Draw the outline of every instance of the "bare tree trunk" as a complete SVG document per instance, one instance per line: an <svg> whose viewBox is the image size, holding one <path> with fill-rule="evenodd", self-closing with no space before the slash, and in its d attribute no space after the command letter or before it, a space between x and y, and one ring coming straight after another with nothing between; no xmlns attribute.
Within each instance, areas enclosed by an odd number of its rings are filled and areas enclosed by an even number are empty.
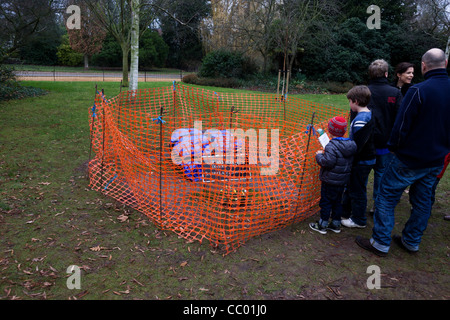
<svg viewBox="0 0 450 320"><path fill-rule="evenodd" d="M89 69L89 56L86 54L84 54L84 69L87 70Z"/></svg>
<svg viewBox="0 0 450 320"><path fill-rule="evenodd" d="M132 0L131 5L132 11L131 34L131 62L130 77L129 90L138 90L138 80L139 58L139 10L140 0Z"/></svg>
<svg viewBox="0 0 450 320"><path fill-rule="evenodd" d="M128 43L121 43L122 51L122 70L123 74L122 79L122 86L124 87L128 87L129 82L128 75L129 66L128 61L128 54L130 49L128 45Z"/></svg>
<svg viewBox="0 0 450 320"><path fill-rule="evenodd" d="M450 51L450 35L447 42L446 51L446 57L447 61L449 59Z"/></svg>

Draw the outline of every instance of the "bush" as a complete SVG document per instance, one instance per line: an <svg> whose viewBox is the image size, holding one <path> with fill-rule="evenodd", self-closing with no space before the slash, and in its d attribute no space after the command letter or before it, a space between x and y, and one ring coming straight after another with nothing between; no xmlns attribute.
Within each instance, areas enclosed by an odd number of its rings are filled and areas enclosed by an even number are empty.
<svg viewBox="0 0 450 320"><path fill-rule="evenodd" d="M28 97L33 97L47 94L47 91L39 88L29 87L25 87L14 81L7 81L9 82L0 83L0 101L4 101L16 99L20 99Z"/></svg>
<svg viewBox="0 0 450 320"><path fill-rule="evenodd" d="M20 48L19 55L19 59L26 61L27 64L44 65L55 65L58 59L56 54L58 48L60 44L60 40L56 36L51 36L45 37L40 35L39 38L37 35L28 41Z"/></svg>
<svg viewBox="0 0 450 320"><path fill-rule="evenodd" d="M5 101L9 100L42 95L47 93L46 91L38 88L28 87L23 87L16 81L13 69L5 65L0 65L0 101Z"/></svg>
<svg viewBox="0 0 450 320"><path fill-rule="evenodd" d="M122 67L122 50L120 46L116 40L112 35L108 34L105 39L103 43L101 51L99 53L95 54L91 57L91 64L100 67Z"/></svg>
<svg viewBox="0 0 450 320"><path fill-rule="evenodd" d="M199 75L200 77L209 78L244 78L254 74L257 70L256 65L252 62L250 58L244 57L242 53L223 50L217 50L206 55L200 68Z"/></svg>
<svg viewBox="0 0 450 320"><path fill-rule="evenodd" d="M190 84L192 84L204 86L223 87L228 88L236 88L240 87L239 81L233 78L210 78L198 77L198 76L194 74L190 74L188 75L187 75L182 78L182 82Z"/></svg>
<svg viewBox="0 0 450 320"><path fill-rule="evenodd" d="M15 81L15 77L13 68L9 67L5 65L0 65L0 83L2 84L9 81Z"/></svg>
<svg viewBox="0 0 450 320"><path fill-rule="evenodd" d="M195 74L189 74L184 76L183 75L182 82L190 84L197 84L198 80L198 76Z"/></svg>
<svg viewBox="0 0 450 320"><path fill-rule="evenodd" d="M57 55L59 64L65 66L69 66L74 67L82 65L83 61L83 55L74 51L69 44L62 44L62 45L58 47Z"/></svg>
<svg viewBox="0 0 450 320"><path fill-rule="evenodd" d="M221 87L232 88L237 88L262 91L274 93L277 91L278 79L276 75L258 74L246 80L240 80L232 78L208 78L200 77L195 74L188 74L182 78L182 82L195 85ZM288 92L291 94L310 94L337 93L341 94L346 93L354 86L353 83L347 82L343 82L329 81L325 82L319 81L310 81L302 74L296 74L290 79ZM279 92L280 94L284 83L280 82Z"/></svg>
<svg viewBox="0 0 450 320"><path fill-rule="evenodd" d="M165 63L169 52L169 48L157 31L146 31L140 39L139 50L139 66L142 68L148 68L157 67L161 68L165 66Z"/></svg>
<svg viewBox="0 0 450 320"><path fill-rule="evenodd" d="M332 93L347 93L354 85L353 83L349 82L342 82L344 83L339 82L327 81L322 85L326 90Z"/></svg>

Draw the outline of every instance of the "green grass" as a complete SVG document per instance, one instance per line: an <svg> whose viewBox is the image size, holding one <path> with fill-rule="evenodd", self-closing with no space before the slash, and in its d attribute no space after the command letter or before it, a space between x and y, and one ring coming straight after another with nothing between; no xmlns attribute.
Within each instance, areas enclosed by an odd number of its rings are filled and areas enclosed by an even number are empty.
<svg viewBox="0 0 450 320"><path fill-rule="evenodd" d="M227 257L214 250L206 243L189 242L168 231L159 230L142 214L124 206L90 189L84 165L89 156L88 111L94 100L95 83L71 82L27 82L23 85L32 85L49 91L49 95L0 103L0 299L162 299L166 300L207 299L449 299L448 238L449 223L442 219L443 214L448 213L450 180L447 172L438 188L436 205L418 255L410 255L393 246L388 258L382 259L360 249L354 242L355 235L371 236L371 222L369 217L369 228L362 230L345 230L340 234L320 235L311 231L307 225L317 217L252 239ZM369 275L366 271L369 265L378 265L382 272L382 290L368 290L365 284ZM344 95L304 95L304 99L339 106L346 110L348 106ZM71 265L77 265L82 269L81 289L69 290L66 285L68 274L65 270ZM399 233L410 211L406 193L397 209L395 232ZM114 96L120 91L119 84L110 82L99 85L108 98ZM152 82L140 84L140 88L172 85ZM212 88L222 92L243 92L238 90ZM117 218L123 215L129 218L124 222Z"/></svg>

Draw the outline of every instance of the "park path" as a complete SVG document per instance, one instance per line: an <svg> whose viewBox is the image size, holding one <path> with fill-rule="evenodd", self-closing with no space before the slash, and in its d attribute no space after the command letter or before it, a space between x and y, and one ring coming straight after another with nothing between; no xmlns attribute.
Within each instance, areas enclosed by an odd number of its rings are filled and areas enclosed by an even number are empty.
<svg viewBox="0 0 450 320"><path fill-rule="evenodd" d="M19 81L31 80L32 81L104 81L120 82L122 79L122 73L117 72L70 72L48 71L15 71L15 75ZM159 73L139 72L139 79L144 82L163 81L181 81L181 74Z"/></svg>

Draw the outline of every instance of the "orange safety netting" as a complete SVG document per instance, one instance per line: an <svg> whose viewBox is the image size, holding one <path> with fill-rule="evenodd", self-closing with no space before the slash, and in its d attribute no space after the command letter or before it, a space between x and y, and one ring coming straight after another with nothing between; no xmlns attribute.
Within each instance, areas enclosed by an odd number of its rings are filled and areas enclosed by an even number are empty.
<svg viewBox="0 0 450 320"><path fill-rule="evenodd" d="M221 248L227 253L235 249L252 237L275 230L300 221L317 212L320 195L319 167L315 161L315 153L320 147L315 130L321 128L327 131L327 121L338 114L346 117L340 109L299 99L293 96L284 99L272 94L253 94L219 93L173 83L169 87L122 92L114 98L106 99L103 93L97 92L94 104L90 111L91 145L95 155L89 164L90 187L146 214L159 228L171 230L187 240L209 241L211 245Z"/></svg>

